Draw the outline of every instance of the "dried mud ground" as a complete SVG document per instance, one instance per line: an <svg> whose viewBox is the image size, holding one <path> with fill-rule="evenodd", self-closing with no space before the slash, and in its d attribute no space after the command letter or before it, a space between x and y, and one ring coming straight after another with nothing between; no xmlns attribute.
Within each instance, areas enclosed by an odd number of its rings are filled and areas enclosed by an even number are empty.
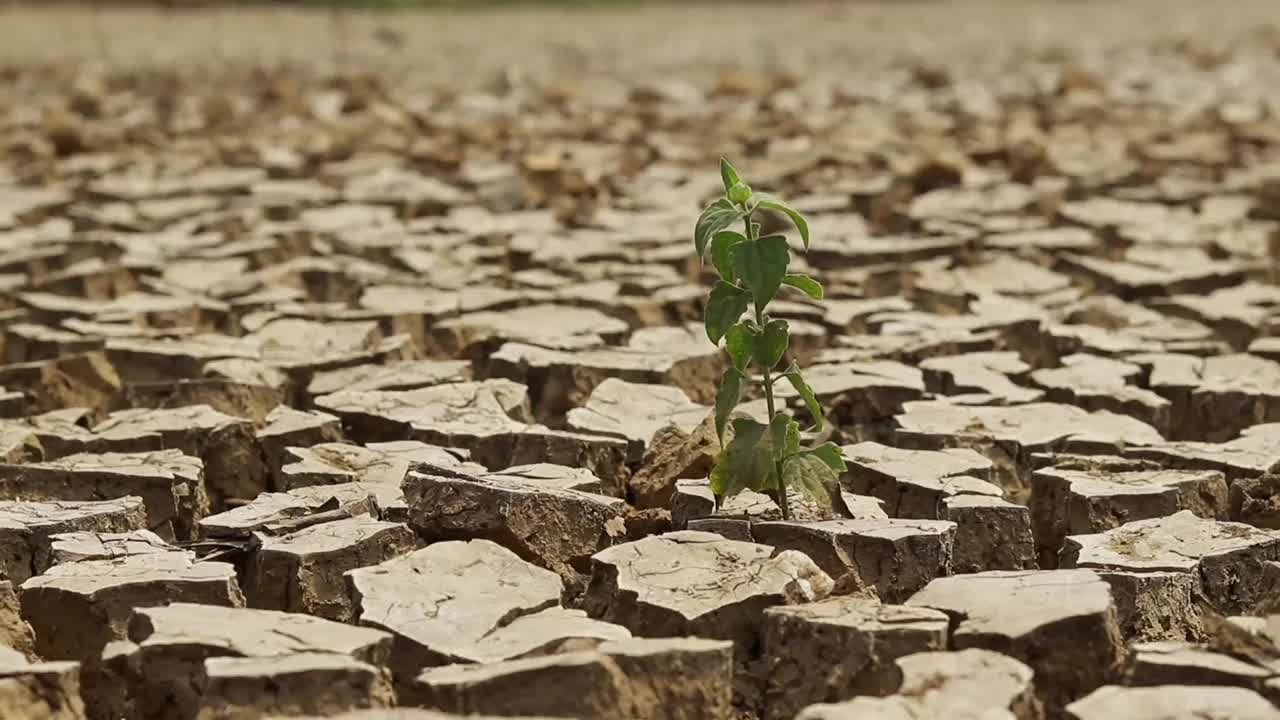
<svg viewBox="0 0 1280 720"><path fill-rule="evenodd" d="M402 15L227 9L189 11L0 7L0 719L214 720L298 717L423 720L470 716L605 719L1280 719L1280 32L1274 2L988 3L512 10ZM823 303L790 294L776 305L849 465L829 511L794 496L788 522L769 498L744 492L716 511L706 477L719 445L706 419L725 361L698 324L711 273L691 258L693 218L719 188L718 157L731 157L756 189L775 190L809 214L815 247L792 260L827 286Z"/></svg>

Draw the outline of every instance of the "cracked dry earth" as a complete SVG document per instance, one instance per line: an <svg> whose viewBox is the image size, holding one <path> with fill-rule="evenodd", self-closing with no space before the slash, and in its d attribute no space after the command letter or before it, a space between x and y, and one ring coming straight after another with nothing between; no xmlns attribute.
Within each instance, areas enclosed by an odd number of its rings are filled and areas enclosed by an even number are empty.
<svg viewBox="0 0 1280 720"><path fill-rule="evenodd" d="M246 9L183 12L0 8L0 662L0 718L56 720L579 718L583 720L1280 719L1280 34L1270 2L1115 4L934 4L511 11L444 15L337 15ZM827 286L825 303L787 295L776 306L849 463L831 511L794 499L789 522L768 497L744 492L716 511L706 478L718 446L707 417L724 361L698 324L710 275L690 256L693 218L719 189L718 156L809 213L815 248L792 260Z"/></svg>

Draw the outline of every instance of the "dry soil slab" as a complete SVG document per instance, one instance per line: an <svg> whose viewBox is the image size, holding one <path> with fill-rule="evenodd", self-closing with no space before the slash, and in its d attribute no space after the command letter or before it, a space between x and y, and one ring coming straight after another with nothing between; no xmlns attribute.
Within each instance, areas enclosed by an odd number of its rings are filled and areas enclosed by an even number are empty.
<svg viewBox="0 0 1280 720"><path fill-rule="evenodd" d="M348 482L330 485L308 486L281 493L263 493L252 501L239 507L204 518L199 522L199 536L209 540L232 539L243 540L262 530L280 534L302 529L307 526L342 518L363 515L378 515L397 507L403 515L403 496L397 486L381 483Z"/></svg>
<svg viewBox="0 0 1280 720"><path fill-rule="evenodd" d="M734 656L732 642L695 638L635 639L605 642L594 650L479 665L456 665L426 670L420 674L408 692L414 704L459 713L486 713L506 716L533 714L561 717L626 717L641 720L667 718L686 720L728 720L733 717L732 697Z"/></svg>
<svg viewBox="0 0 1280 720"><path fill-rule="evenodd" d="M464 382L472 380L470 362L453 360L418 360L384 365L364 364L315 374L306 388L306 393L311 399L344 390L359 391L382 390L410 390L454 382Z"/></svg>
<svg viewBox="0 0 1280 720"><path fill-rule="evenodd" d="M1134 382L1143 371L1139 365L1087 354L1074 354L1061 358L1062 367L1037 370L1030 374L1031 382L1045 390L1047 400L1076 406L1089 411L1103 410L1131 416L1153 427L1166 436L1173 431L1173 404L1167 399L1149 389L1136 386Z"/></svg>
<svg viewBox="0 0 1280 720"><path fill-rule="evenodd" d="M896 690L901 680L895 660L914 653L946 649L948 638L948 619L945 613L932 609L881 604L877 599L859 596L836 596L823 601L768 609L764 616L763 656L766 663L763 718L793 718L800 709L816 702L850 699L857 695L884 695Z"/></svg>
<svg viewBox="0 0 1280 720"><path fill-rule="evenodd" d="M262 537L260 546L249 560L244 579L244 591L250 607L304 613L342 622L350 622L355 613L345 586L344 572L377 564L415 550L417 542L412 530L404 524L381 521L368 515L357 516L314 525L283 535Z"/></svg>
<svg viewBox="0 0 1280 720"><path fill-rule="evenodd" d="M650 384L631 383L615 378L608 378L594 388L583 406L570 409L566 415L567 427L580 432L618 436L628 440L628 462L638 462L657 431L669 425L689 433L698 426L711 410L708 406L695 403L679 388Z"/></svg>
<svg viewBox="0 0 1280 720"><path fill-rule="evenodd" d="M306 447L287 447L281 458L282 465L279 469L280 489L284 491L313 486L358 482L384 484L398 488L410 466L415 463L423 463L452 468L467 463L471 453L461 448L447 448L409 440L355 444L344 443L321 443ZM483 470L483 466L470 464L474 470Z"/></svg>
<svg viewBox="0 0 1280 720"><path fill-rule="evenodd" d="M625 626L641 637L672 637L695 636L731 640L745 652L758 643L762 613L767 607L822 600L834 587L831 578L806 556L796 551L782 551L767 545L729 540L715 534L692 531L679 531L614 546L592 556L591 577L582 603L591 616Z"/></svg>
<svg viewBox="0 0 1280 720"><path fill-rule="evenodd" d="M0 584L0 649L13 652L28 658L34 658L34 642L32 629L21 615L20 603L11 581L3 580Z"/></svg>
<svg viewBox="0 0 1280 720"><path fill-rule="evenodd" d="M471 459L492 470L534 462L550 462L589 469L607 479L626 477L627 441L620 438L552 429L532 423L527 387L510 381L498 379L480 382L447 384L410 391L344 391L316 399L317 407L342 418L351 428L353 438L361 442L415 440L439 446L463 448L471 452Z"/></svg>
<svg viewBox="0 0 1280 720"><path fill-rule="evenodd" d="M809 706L796 716L798 720L910 720L926 717L944 717L965 720L990 720L997 718L1012 720L1040 720L1046 716L1034 690L1033 673L1030 667L1008 656L982 649L968 649L951 652L921 652L896 659L896 669L900 675L900 683L895 693L883 698L863 697L840 703L824 703Z"/></svg>
<svg viewBox="0 0 1280 720"><path fill-rule="evenodd" d="M798 551L811 558L827 574L837 579L851 574L876 590L880 597L889 602L903 601L934 578L950 574L956 527L952 522L921 520L871 520L840 519L816 522L774 521L752 524L752 537L759 542L779 548Z"/></svg>
<svg viewBox="0 0 1280 720"><path fill-rule="evenodd" d="M1240 477L1257 477L1265 473L1280 460L1280 423L1265 423L1251 426L1240 432L1239 436L1222 442L1183 441L1144 443L1140 446L1126 449L1124 454L1129 457L1153 460L1168 468L1218 470L1225 474L1229 483Z"/></svg>
<svg viewBox="0 0 1280 720"><path fill-rule="evenodd" d="M487 540L440 542L373 566L351 570L345 576L358 623L390 632L394 638L391 667L400 682L413 678L422 668L456 662L478 662L492 657L484 644L487 638L520 617L560 606L564 585L559 575L523 560L509 550Z"/></svg>
<svg viewBox="0 0 1280 720"><path fill-rule="evenodd" d="M209 512L209 502L206 496L203 464L199 458L187 455L179 450L164 450L147 453L72 454L49 462L18 465L0 465L0 498L11 500L64 501L90 501L137 496L143 500L148 528L167 538L192 539L197 521Z"/></svg>
<svg viewBox="0 0 1280 720"><path fill-rule="evenodd" d="M306 704L320 698L340 696L347 702L385 702L387 683L379 669L388 663L392 639L387 633L292 613L180 603L137 610L128 626L128 639L109 645L86 693L100 711L96 717L133 717L151 720L194 718L231 705L242 706L247 715L257 704L259 709L289 714L316 710L319 706ZM271 686L275 676L281 693L261 692ZM307 666L320 670L317 675L305 671ZM264 661L262 665L249 665L248 660ZM380 706L352 704L350 708Z"/></svg>
<svg viewBox="0 0 1280 720"><path fill-rule="evenodd" d="M1060 558L1063 567L1091 568L1099 571L1189 573L1206 600L1222 613L1242 614L1258 608L1263 599L1263 564L1276 561L1280 550L1280 535L1241 524L1199 518L1188 510L1167 517L1136 521L1102 533L1068 537Z"/></svg>
<svg viewBox="0 0 1280 720"><path fill-rule="evenodd" d="M1215 715L1241 720L1274 720L1280 717L1280 711L1258 693L1243 688L1178 685L1132 688L1110 685L1098 689L1066 707L1069 720L1104 720L1121 717L1137 720L1194 720Z"/></svg>
<svg viewBox="0 0 1280 720"><path fill-rule="evenodd" d="M72 532L51 536L51 549L54 566L86 560L104 560L121 559L132 556L176 551L180 549L166 541L158 535L148 530L135 530L130 532L120 533Z"/></svg>
<svg viewBox="0 0 1280 720"><path fill-rule="evenodd" d="M114 412L102 423L94 427L94 432L102 434L131 434L142 432L160 434L166 448L176 448L188 455L201 458L204 463L206 491L215 510L223 509L229 499L249 500L268 489L268 472L263 460L252 423L247 420L222 413L207 405L193 405L174 409L148 409L136 408Z"/></svg>
<svg viewBox="0 0 1280 720"><path fill-rule="evenodd" d="M872 442L841 447L849 468L843 481L854 493L879 498L886 513L892 517L951 521L957 525L953 551L953 569L957 572L1024 569L1035 566L1030 514L1025 507L1004 500L1001 488L990 482L994 463L970 449L916 450L901 449Z"/></svg>
<svg viewBox="0 0 1280 720"><path fill-rule="evenodd" d="M899 428L895 433L895 442L900 446L922 449L939 449L947 447L969 447L985 455L995 463L995 478L1004 488L1025 490L1029 483L1031 453L1049 451L1094 454L1114 454L1130 445L1148 445L1160 443L1163 438L1156 429L1133 418L1104 411L1088 412L1075 406L1051 403L1031 403L1007 407L967 406L940 401L909 402L896 418Z"/></svg>
<svg viewBox="0 0 1280 720"><path fill-rule="evenodd" d="M1190 685L1243 687L1257 691L1274 700L1274 693L1268 693L1266 685L1275 677L1275 670L1247 659L1218 652L1212 644L1201 644L1175 640L1168 640L1133 644L1125 675L1126 684L1132 686Z"/></svg>
<svg viewBox="0 0 1280 720"><path fill-rule="evenodd" d="M1041 567L1050 568L1056 566L1056 556L1067 536L1102 532L1132 521L1164 517L1186 509L1208 519L1226 519L1228 512L1228 490L1225 477L1218 471L1204 471L1152 469L1114 470L1105 467L1077 468L1066 466L1039 469L1032 473L1030 507Z"/></svg>
<svg viewBox="0 0 1280 720"><path fill-rule="evenodd" d="M1068 702L1103 685L1117 675L1124 650L1110 588L1095 572L1087 570L1057 570L1049 571L996 571L936 579L907 601L907 605L937 609L947 613L954 623L950 646L957 649L979 648L1003 653L1027 663L1036 673L1036 692L1050 714L1059 713Z"/></svg>
<svg viewBox="0 0 1280 720"><path fill-rule="evenodd" d="M124 639L134 608L187 602L242 608L245 601L237 580L234 566L221 562L196 562L191 553L183 551L131 555L123 559L82 561L53 566L45 574L26 580L19 589L23 615L34 629L36 652L48 659L90 660L97 657L109 642Z"/></svg>
<svg viewBox="0 0 1280 720"><path fill-rule="evenodd" d="M342 441L343 435L340 420L335 416L317 411L301 411L282 405L273 409L263 420L265 426L258 430L255 435L272 479L272 490L286 489L281 483L279 473L285 463L285 449L292 447L308 447L322 443Z"/></svg>
<svg viewBox="0 0 1280 720"><path fill-rule="evenodd" d="M329 713L360 709L390 707L395 704L395 693L385 670L344 655L313 653L266 657L237 658L233 657L211 658L204 662L204 690L196 720L213 720L217 718L265 716L269 714L294 715L301 713Z"/></svg>
<svg viewBox="0 0 1280 720"><path fill-rule="evenodd" d="M16 718L38 718L50 720L83 720L87 717L85 704L81 696L81 671L79 663L68 661L40 662L30 663L21 655L0 647L0 716Z"/></svg>
<svg viewBox="0 0 1280 720"><path fill-rule="evenodd" d="M1150 367L1150 388L1172 401L1173 436L1180 439L1219 442L1229 440L1249 426L1280 420L1280 363L1254 355L1240 353L1202 358L1177 354L1144 355L1134 360Z"/></svg>
<svg viewBox="0 0 1280 720"><path fill-rule="evenodd" d="M0 501L0 546L3 550L5 576L17 585L43 572L53 563L52 548L52 537L61 533L80 531L101 532L125 532L147 527L143 500L135 496L126 496L115 500L98 501L27 502L23 501Z"/></svg>
<svg viewBox="0 0 1280 720"><path fill-rule="evenodd" d="M679 388L695 402L709 404L714 401L714 388L724 367L724 359L706 340L705 332L698 327L647 327L633 333L626 345L588 348L570 351L517 342L506 343L488 358L488 369L492 376L506 378L541 388L538 405L546 409L580 407L596 386L611 377L634 383L662 384Z"/></svg>
<svg viewBox="0 0 1280 720"><path fill-rule="evenodd" d="M920 363L928 389L939 394L950 395L982 394L990 397L993 404L1014 404L1037 401L1044 398L1044 392L1017 382L1032 370L1032 366L1026 363L1014 352L973 352L962 354L928 358Z"/></svg>
<svg viewBox="0 0 1280 720"><path fill-rule="evenodd" d="M558 487L553 484L502 473L468 474L421 464L406 474L402 487L409 510L409 523L427 541L454 539L485 539L494 541L522 557L558 573L572 587L584 586L593 555L625 536L624 500Z"/></svg>

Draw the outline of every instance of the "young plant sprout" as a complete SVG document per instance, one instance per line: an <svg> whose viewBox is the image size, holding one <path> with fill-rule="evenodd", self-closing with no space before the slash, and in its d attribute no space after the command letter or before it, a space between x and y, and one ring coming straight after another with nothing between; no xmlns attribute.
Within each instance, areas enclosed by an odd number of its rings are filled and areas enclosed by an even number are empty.
<svg viewBox="0 0 1280 720"><path fill-rule="evenodd" d="M823 410L795 362L779 373L774 373L789 347L788 322L768 316L767 307L784 285L820 301L824 288L808 275L787 272L791 251L784 235L760 236L761 226L753 221L753 214L761 208L783 212L792 220L807 252L810 240L808 224L800 213L771 195L753 192L727 160L720 160L725 194L702 211L695 228L695 247L700 261L709 253L720 279L709 294L705 312L705 328L710 341L718 346L723 339L731 364L722 377L715 404L715 424L722 448L709 479L717 504L746 488L767 494L780 506L784 519L790 518L787 490L790 486L827 508L832 502L829 492L846 466L837 446L829 442L802 449L800 424L777 406L773 385L784 377L803 400L817 432L824 422ZM724 438L730 415L741 400L746 388L759 384L767 404L768 425L742 417L732 419L732 438L726 446ZM728 229L741 220L742 232ZM750 306L754 313L742 318Z"/></svg>

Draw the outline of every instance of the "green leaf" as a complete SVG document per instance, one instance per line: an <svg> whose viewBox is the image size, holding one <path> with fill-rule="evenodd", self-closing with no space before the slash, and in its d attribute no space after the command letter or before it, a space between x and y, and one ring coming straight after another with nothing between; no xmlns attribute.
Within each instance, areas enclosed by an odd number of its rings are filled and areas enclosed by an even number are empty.
<svg viewBox="0 0 1280 720"><path fill-rule="evenodd" d="M788 247L785 237L778 235L772 235L753 241L748 241L734 246L733 254L736 277L750 288L757 308L763 308L773 299L785 276L789 258Z"/></svg>
<svg viewBox="0 0 1280 720"><path fill-rule="evenodd" d="M723 183L726 194L737 184L743 182L736 170L727 159L721 157L720 164L720 169Z"/></svg>
<svg viewBox="0 0 1280 720"><path fill-rule="evenodd" d="M727 330L724 337L727 351L735 368L741 371L746 369L751 359L754 345L754 338L757 333L754 323L744 321L734 325Z"/></svg>
<svg viewBox="0 0 1280 720"><path fill-rule="evenodd" d="M810 449L805 452L817 458L823 462L834 471L841 472L847 471L847 466L843 455L838 446L831 442L827 442L819 446Z"/></svg>
<svg viewBox="0 0 1280 720"><path fill-rule="evenodd" d="M788 347L789 337L789 325L785 320L775 319L767 322L762 332L754 337L754 344L753 357L763 368L772 369L780 362Z"/></svg>
<svg viewBox="0 0 1280 720"><path fill-rule="evenodd" d="M763 207L785 213L796 227L800 234L806 251L808 250L810 242L809 228L806 220L801 213L789 206L779 199L767 193L755 193L756 207Z"/></svg>
<svg viewBox="0 0 1280 720"><path fill-rule="evenodd" d="M794 487L819 505L830 508L832 503L829 489L839 481L834 471L819 458L807 451L796 454L787 460L783 469L783 480L786 486Z"/></svg>
<svg viewBox="0 0 1280 720"><path fill-rule="evenodd" d="M788 273L783 280L783 284L799 289L811 298L815 300L822 300L824 295L824 290L821 284L807 275L798 273Z"/></svg>
<svg viewBox="0 0 1280 720"><path fill-rule="evenodd" d="M775 460L780 460L785 449L787 425L791 420L787 415L780 413L773 416L769 425L769 437L771 453Z"/></svg>
<svg viewBox="0 0 1280 720"><path fill-rule="evenodd" d="M723 446L724 429L727 423L729 414L734 410L741 398L741 394L743 375L735 368L731 368L723 374L715 402L715 423L718 437Z"/></svg>
<svg viewBox="0 0 1280 720"><path fill-rule="evenodd" d="M729 328L737 322L746 309L750 300L750 294L741 288L721 280L713 288L708 299L704 322L708 336L713 344L718 344Z"/></svg>
<svg viewBox="0 0 1280 720"><path fill-rule="evenodd" d="M695 247L699 260L704 256L708 245L715 233L725 229L744 216L745 211L734 205L726 198L721 198L704 209L695 226Z"/></svg>
<svg viewBox="0 0 1280 720"><path fill-rule="evenodd" d="M783 414L774 415L769 428L771 449L775 462L780 462L799 452L800 436L800 427L798 422Z"/></svg>
<svg viewBox="0 0 1280 720"><path fill-rule="evenodd" d="M722 450L710 474L711 489L717 497L728 497L744 489L761 490L776 486L776 472L770 449L766 426L753 420L745 418L735 418L733 422L734 436L729 445Z"/></svg>
<svg viewBox="0 0 1280 720"><path fill-rule="evenodd" d="M807 408L815 423L814 431L821 430L824 423L824 415L821 407L812 388L803 377L798 367L794 363L783 375L805 402Z"/></svg>
<svg viewBox="0 0 1280 720"><path fill-rule="evenodd" d="M784 459L798 453L800 449L801 433L800 423L792 420L788 426L786 438L785 451L783 455Z"/></svg>
<svg viewBox="0 0 1280 720"><path fill-rule="evenodd" d="M746 238L740 233L728 230L724 230L714 234L711 244L711 250L712 258L715 268L723 279L731 283L736 282L733 259L733 246L741 242L745 242Z"/></svg>

